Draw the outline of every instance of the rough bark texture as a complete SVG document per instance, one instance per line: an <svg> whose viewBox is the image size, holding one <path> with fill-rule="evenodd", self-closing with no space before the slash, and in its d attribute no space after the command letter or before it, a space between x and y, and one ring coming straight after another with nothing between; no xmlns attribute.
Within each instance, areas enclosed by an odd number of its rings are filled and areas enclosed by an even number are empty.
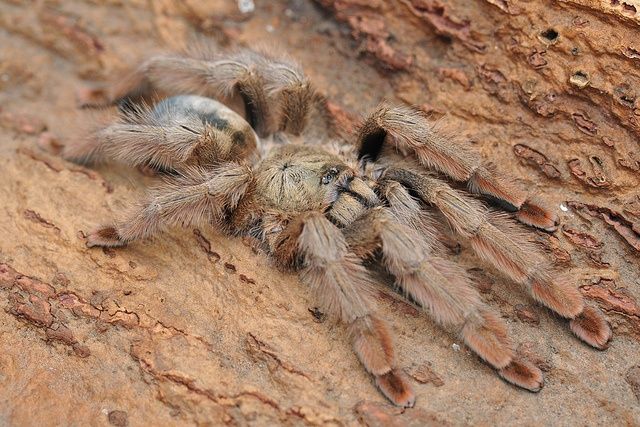
<svg viewBox="0 0 640 427"><path fill-rule="evenodd" d="M45 1L36 3L0 0L0 198L0 425L61 425L294 424L398 425L479 424L640 424L640 270L640 194L640 3L636 0L587 1L441 0L338 0L261 2L253 13L241 14L235 1ZM465 265L479 281L484 298L506 318L520 349L546 372L546 387L535 395L508 386L452 336L434 326L425 316L381 286L380 303L397 337L399 363L415 381L417 407L404 411L388 406L354 356L344 329L324 318L295 276L276 271L264 256L237 239L224 238L211 229L181 229L121 250L86 249L82 236L91 227L108 219L138 196L149 179L133 171L109 167L86 169L39 151L37 142L73 135L77 110L73 94L85 82L105 80L152 52L182 48L199 33L221 47L275 42L300 61L323 93L338 124L346 128L383 98L417 104L437 118L446 115L489 161L515 176L519 183L543 194L560 211L562 224L558 233L537 235L557 267L573 271L585 296L606 311L616 335L608 352L595 352L574 339L564 324L485 267L465 249L450 256Z"/></svg>

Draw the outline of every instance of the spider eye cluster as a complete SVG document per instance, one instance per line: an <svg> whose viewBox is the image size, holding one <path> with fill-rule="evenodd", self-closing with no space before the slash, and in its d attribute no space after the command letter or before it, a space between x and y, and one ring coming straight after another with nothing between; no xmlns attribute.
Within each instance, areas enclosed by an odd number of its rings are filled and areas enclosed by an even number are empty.
<svg viewBox="0 0 640 427"><path fill-rule="evenodd" d="M334 167L333 167L322 177L321 182L323 185L327 185L333 181L338 174L338 169Z"/></svg>

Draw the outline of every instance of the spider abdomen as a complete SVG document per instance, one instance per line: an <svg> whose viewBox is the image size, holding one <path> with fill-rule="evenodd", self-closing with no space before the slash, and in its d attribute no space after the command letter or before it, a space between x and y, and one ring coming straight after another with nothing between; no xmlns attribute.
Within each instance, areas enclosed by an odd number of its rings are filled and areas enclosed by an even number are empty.
<svg viewBox="0 0 640 427"><path fill-rule="evenodd" d="M193 163L205 165L222 160L238 160L247 158L257 151L258 137L247 121L240 115L222 103L214 99L196 95L178 95L164 99L153 107L150 116L152 120L165 125L170 123L192 133L200 141L194 148L188 163Z"/></svg>
<svg viewBox="0 0 640 427"><path fill-rule="evenodd" d="M164 99L155 105L152 111L152 117L160 122L175 121L181 121L196 116L204 123L210 124L220 130L245 127L249 124L238 114L225 105L211 98L195 95L178 95Z"/></svg>

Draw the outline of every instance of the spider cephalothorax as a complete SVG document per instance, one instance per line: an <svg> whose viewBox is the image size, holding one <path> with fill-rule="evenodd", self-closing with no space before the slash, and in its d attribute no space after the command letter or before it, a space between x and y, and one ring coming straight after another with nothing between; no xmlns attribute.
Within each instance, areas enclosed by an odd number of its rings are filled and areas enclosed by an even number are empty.
<svg viewBox="0 0 640 427"><path fill-rule="evenodd" d="M454 138L443 135L418 111L408 107L382 105L362 123L354 143L344 142L337 151L308 137L304 144L287 144L285 134L302 134L319 99L298 66L286 60L247 51L220 57L160 56L145 62L125 85L115 86L109 93L108 102L121 102L122 120L93 132L90 138L64 147L63 156L83 162L104 158L165 172L164 183L155 189L125 219L92 231L87 238L87 246L120 246L151 235L166 225L210 224L230 234L256 238L279 266L299 271L301 279L316 294L320 307L349 326L355 352L382 392L396 405L411 406L415 401L412 389L402 371L394 367L394 346L385 322L375 312L374 281L362 261L378 260L395 279L395 285L439 323L458 330L466 345L497 370L502 378L522 388L537 392L543 385L542 373L536 366L516 355L503 320L482 302L466 271L440 256L438 218L448 225L456 237L467 242L479 257L522 286L536 300L569 321L573 333L595 348L606 348L612 332L599 310L586 306L576 286L565 276L554 274L525 229L506 214L495 213L469 192L481 195L511 213L520 222L552 232L557 226L556 215L480 161L480 157ZM173 94L150 108L134 100L151 87ZM237 98L244 107L244 117L209 96L227 100ZM468 192L453 188L446 180L466 183Z"/></svg>

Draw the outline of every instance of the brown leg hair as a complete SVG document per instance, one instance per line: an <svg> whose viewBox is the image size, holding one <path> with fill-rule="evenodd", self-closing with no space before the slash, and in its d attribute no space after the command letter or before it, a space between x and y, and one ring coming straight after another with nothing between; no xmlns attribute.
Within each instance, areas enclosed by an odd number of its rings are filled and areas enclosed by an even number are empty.
<svg viewBox="0 0 640 427"><path fill-rule="evenodd" d="M163 186L151 191L146 201L138 206L128 217L113 224L100 227L88 234L86 243L88 247L98 246L107 247L123 246L132 241L148 237L156 233L164 226L215 223L224 228L222 221L226 212L235 209L250 187L253 179L250 168L236 164L229 163L207 172L195 168L184 171L181 176L168 179Z"/></svg>
<svg viewBox="0 0 640 427"><path fill-rule="evenodd" d="M444 239L448 239L441 226L433 215L425 210L424 204L410 194L404 186L397 182L393 181L384 181L378 183L381 195L388 205L388 210L398 222L414 230L420 237L424 241L428 242L433 254L444 252L445 246L442 242Z"/></svg>
<svg viewBox="0 0 640 427"><path fill-rule="evenodd" d="M348 325L355 352L366 370L374 376L376 384L385 396L398 406L409 407L414 405L415 397L412 389L403 373L394 367L393 342L386 323L375 314L372 280L356 255L350 252L342 232L320 212L304 213L291 221L283 231L273 246L273 256L282 264L289 264L292 258L293 247L291 244L295 239L298 256L301 260L301 280L311 288L322 308Z"/></svg>
<svg viewBox="0 0 640 427"><path fill-rule="evenodd" d="M501 178L491 167L482 164L479 156L470 150L453 135L449 135L436 124L429 122L423 114L415 109L402 106L390 106L383 103L365 121L358 133L359 158L367 157L374 162L388 150L412 153L420 164L428 169L440 172L457 181L467 182L469 191L485 195L507 209L516 211L516 215L520 222L550 231L557 229L557 215L533 199L506 179Z"/></svg>
<svg viewBox="0 0 640 427"><path fill-rule="evenodd" d="M248 50L243 50L227 55L222 55L201 50L181 55L163 55L150 58L127 78L105 90L106 103L113 103L148 92L156 87L171 94L200 94L212 97L220 96L229 98L237 95L243 100L247 120L261 137L265 137L280 129L298 136L307 124L310 109L316 99L315 92L299 66L290 60ZM272 114L275 105L277 117Z"/></svg>
<svg viewBox="0 0 640 427"><path fill-rule="evenodd" d="M570 322L573 331L579 330L578 337L589 344L600 349L605 348L611 335L610 329L602 314L595 310L585 310L582 296L577 288L566 275L554 275L549 270L542 254L517 225L502 215L490 212L478 201L452 188L442 180L404 169L390 168L385 172L385 178L399 182L408 187L424 201L437 207L447 220L456 234L468 241L476 253L512 280L524 286L533 298L565 318L574 319Z"/></svg>
<svg viewBox="0 0 640 427"><path fill-rule="evenodd" d="M506 326L496 314L483 304L464 271L453 263L432 255L423 238L412 229L398 222L386 208L379 207L371 210L346 229L346 236L350 247L359 257L368 258L380 249L383 263L396 278L398 286L425 309L435 321L444 326L453 326L459 328L461 335L468 347L488 363L496 368L501 376L513 384L532 391L537 391L542 387L543 379L539 369L525 361L515 360L511 342L507 334ZM519 370L520 376L508 375L514 368L514 364L525 367Z"/></svg>

